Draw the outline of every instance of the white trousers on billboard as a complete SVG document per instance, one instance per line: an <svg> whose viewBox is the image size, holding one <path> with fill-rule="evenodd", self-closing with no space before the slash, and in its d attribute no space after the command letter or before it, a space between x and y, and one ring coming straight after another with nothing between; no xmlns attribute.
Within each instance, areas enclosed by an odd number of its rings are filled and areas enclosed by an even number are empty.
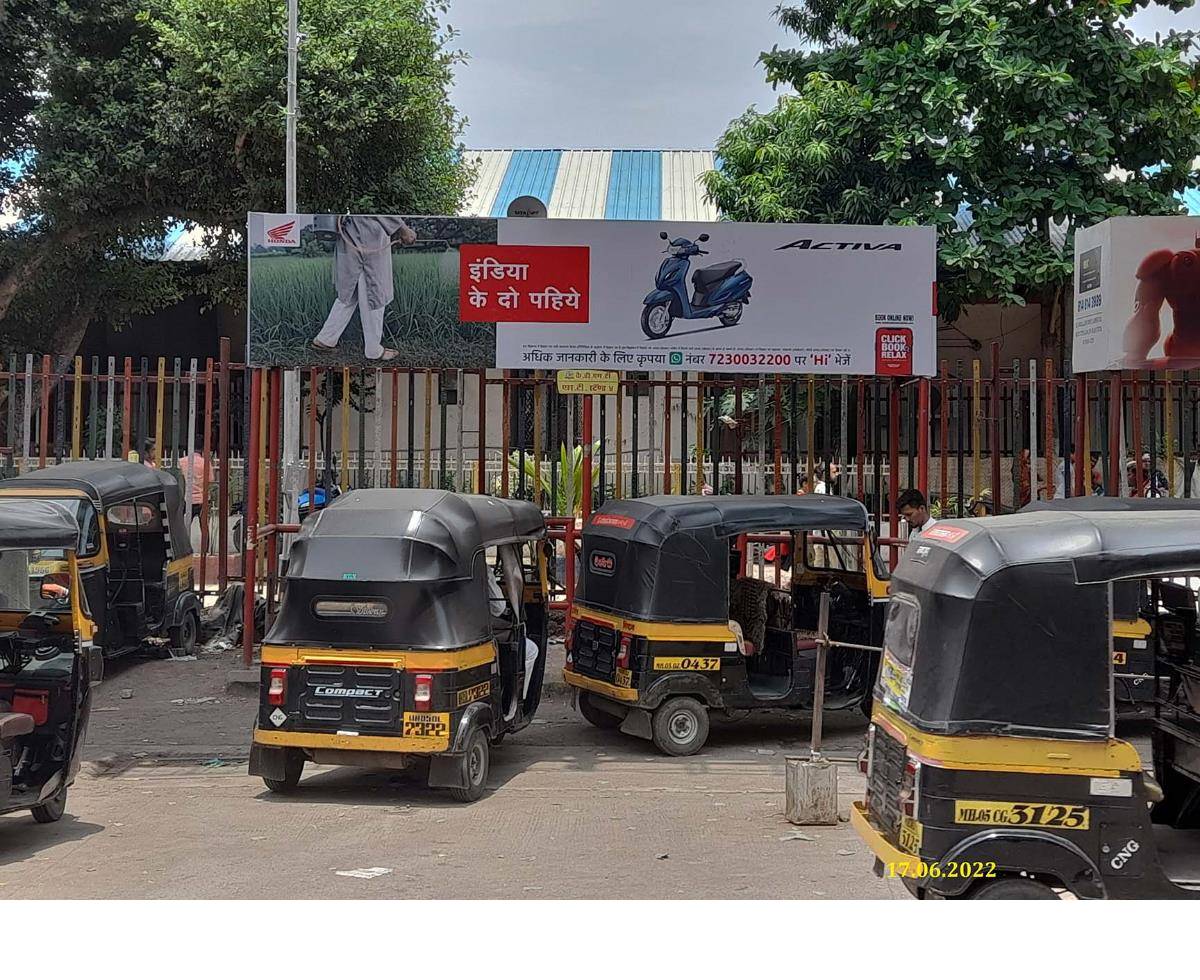
<svg viewBox="0 0 1200 980"><path fill-rule="evenodd" d="M367 286L364 275L359 275L356 292L357 304L364 336L364 352L367 359L378 359L383 355L382 337L385 309L372 310L369 306ZM356 303L348 303L336 298L322 329L315 339L318 344L330 347L337 345L356 308Z"/></svg>

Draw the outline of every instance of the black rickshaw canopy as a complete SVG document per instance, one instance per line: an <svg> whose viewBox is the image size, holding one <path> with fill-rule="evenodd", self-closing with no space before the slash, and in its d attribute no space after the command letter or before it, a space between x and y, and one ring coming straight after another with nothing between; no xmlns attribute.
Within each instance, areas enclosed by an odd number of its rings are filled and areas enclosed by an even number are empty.
<svg viewBox="0 0 1200 980"><path fill-rule="evenodd" d="M80 530L74 514L70 508L62 503L50 500L17 497L4 499L0 497L0 549L51 549L72 550L76 548Z"/></svg>
<svg viewBox="0 0 1200 980"><path fill-rule="evenodd" d="M1092 505L1087 512L1049 508L980 520L944 521L910 540L903 559L893 573L885 652L911 666L911 686L898 709L920 729L952 733L984 732L1059 737L1107 737L1111 726L1111 584L1122 580L1190 573L1200 568L1200 512L1176 508L1102 508ZM895 693L880 689L879 695L894 705Z"/></svg>
<svg viewBox="0 0 1200 980"><path fill-rule="evenodd" d="M577 597L582 604L601 610L650 621L706 623L726 622L729 603L729 539L744 533L792 530L840 530L868 534L871 526L866 508L857 500L831 495L657 496L607 501L593 516L583 532L583 566Z"/></svg>
<svg viewBox="0 0 1200 980"><path fill-rule="evenodd" d="M291 548L284 598L266 643L302 645L401 646L423 649L454 649L485 642L491 635L485 548L540 540L546 534L543 514L533 503L437 490L399 489L368 489L349 492L307 519ZM322 600L341 600L340 613L326 614Z"/></svg>
<svg viewBox="0 0 1200 980"><path fill-rule="evenodd" d="M30 471L0 482L0 489L47 490L65 489L86 493L100 512L114 505L162 494L166 504L172 553L175 558L186 557L192 553L182 491L179 482L172 474L144 464L118 460L81 460Z"/></svg>

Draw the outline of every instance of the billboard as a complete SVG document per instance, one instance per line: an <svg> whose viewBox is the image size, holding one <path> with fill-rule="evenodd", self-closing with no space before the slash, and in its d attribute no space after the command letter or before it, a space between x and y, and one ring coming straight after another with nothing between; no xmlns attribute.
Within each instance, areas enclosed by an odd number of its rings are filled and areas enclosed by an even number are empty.
<svg viewBox="0 0 1200 980"><path fill-rule="evenodd" d="M1200 366L1200 218L1181 216L1111 218L1075 234L1075 280L1072 367L1075 372L1129 369L1189 369Z"/></svg>
<svg viewBox="0 0 1200 980"><path fill-rule="evenodd" d="M495 322L483 316L467 320L459 314L459 250L467 245L496 243L495 219L413 216L278 214L248 214L248 363L258 366L377 366L439 368L476 368L492 366L495 358Z"/></svg>
<svg viewBox="0 0 1200 980"><path fill-rule="evenodd" d="M498 219L250 214L249 219L249 359L252 364L290 366L328 363L434 367L887 375L933 375L936 361L936 240L933 228L709 222L701 223L508 218Z"/></svg>

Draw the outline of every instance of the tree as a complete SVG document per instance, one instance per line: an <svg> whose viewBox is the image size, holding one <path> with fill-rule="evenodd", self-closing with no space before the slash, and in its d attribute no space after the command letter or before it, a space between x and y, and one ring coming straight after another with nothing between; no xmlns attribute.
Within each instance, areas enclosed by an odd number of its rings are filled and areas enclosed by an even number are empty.
<svg viewBox="0 0 1200 980"><path fill-rule="evenodd" d="M935 204L931 188L938 177L930 166L908 160L895 167L874 159L883 137L872 111L872 100L850 83L834 79L822 72L811 72L800 81L797 94L781 96L776 106L763 114L752 107L731 123L715 148L723 166L704 175L707 194L728 218L750 221L841 223L882 223L888 221L894 209L903 205L918 211L918 201L928 208Z"/></svg>
<svg viewBox="0 0 1200 980"><path fill-rule="evenodd" d="M11 196L26 221L0 237L0 335L25 336L49 318L57 351L72 352L83 332L64 332L67 324L86 324L98 310L115 321L174 302L186 291L240 307L245 301L245 263L241 236L248 210L282 210L286 88L286 3L257 0L43 0L31 3L23 44L36 51L37 74L9 85L25 102L0 90L0 114L32 105L15 151L28 162ZM299 201L303 209L419 212L455 211L470 177L457 149L461 122L447 99L456 55L437 22L441 3L420 0L302 0L301 30L309 36L300 56ZM213 254L205 270L186 274L154 259L169 228L180 221L208 229Z"/></svg>
<svg viewBox="0 0 1200 980"><path fill-rule="evenodd" d="M426 0L302 0L298 135L298 204L301 209L333 212L454 214L470 180L457 143L462 124L448 98L454 67L462 56L447 48L452 38L436 21L445 4ZM176 211L214 229L212 247L221 264L209 290L215 298L240 306L245 302L244 249L240 236L247 211L284 209L283 171L286 93L286 3L257 0L172 0L167 11L153 22L167 70L168 91L159 139L178 150L180 200Z"/></svg>
<svg viewBox="0 0 1200 980"><path fill-rule="evenodd" d="M953 320L967 302L1040 303L1044 345L1051 354L1062 344L1061 318L1066 287L1072 276L1073 230L1116 215L1178 213L1176 193L1200 181L1194 162L1200 147L1200 117L1192 33L1175 33L1157 42L1137 41L1121 20L1149 0L810 0L776 11L781 23L815 48L766 52L762 56L769 82L796 86L800 99L811 99L814 76L849 86L832 108L820 110L835 134L832 144L854 161L827 175L806 167L767 174L734 175L754 198L772 194L787 200L833 199L839 207L812 210L815 217L852 214L843 197L858 187L879 188L882 201L867 209L893 222L934 223L939 228L939 300L944 318ZM962 208L969 208L974 222L963 231L953 217ZM784 141L772 137L761 147L767 160ZM739 120L724 137L735 141L747 132ZM782 124L787 99L769 115ZM1184 10L1193 0L1171 0L1166 6ZM801 140L813 117L801 113Z"/></svg>

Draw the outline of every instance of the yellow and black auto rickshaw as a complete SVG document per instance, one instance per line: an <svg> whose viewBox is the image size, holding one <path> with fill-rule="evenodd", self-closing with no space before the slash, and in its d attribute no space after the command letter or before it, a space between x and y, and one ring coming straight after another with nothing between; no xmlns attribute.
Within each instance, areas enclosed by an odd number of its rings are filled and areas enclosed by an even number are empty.
<svg viewBox="0 0 1200 980"><path fill-rule="evenodd" d="M102 676L103 660L94 643L94 627L81 581L77 551L81 540L75 509L70 502L0 498L0 814L28 809L41 824L59 820L65 811L68 789L78 772L91 704L91 688ZM32 573L47 552L59 556L55 571L39 576Z"/></svg>
<svg viewBox="0 0 1200 980"><path fill-rule="evenodd" d="M307 759L322 764L400 769L427 762L429 786L449 788L458 800L472 802L484 794L492 744L530 724L541 698L546 656L547 594L543 515L531 503L433 490L371 489L350 492L305 521L292 547L280 610L263 643L260 711L253 734L249 769L277 793L295 789Z"/></svg>
<svg viewBox="0 0 1200 980"><path fill-rule="evenodd" d="M193 559L180 483L170 474L141 464L114 460L68 462L0 481L0 499L40 499L60 502L71 508L81 529L77 561L86 597L97 627L96 642L108 658L150 646L182 656L193 653L199 636L201 605L194 588ZM63 557L43 550L41 562L30 570L33 577L64 573Z"/></svg>
<svg viewBox="0 0 1200 980"><path fill-rule="evenodd" d="M709 711L730 713L748 709L812 707L817 647L815 632L822 591L832 592L831 637L859 648L838 647L830 654L826 679L826 706L831 709L856 707L869 700L878 657L869 647L878 647L887 601L886 574L874 549L868 513L858 500L815 494L802 496L658 496L606 502L584 528L579 583L566 627L567 652L564 679L574 689L577 708L591 724L650 739L663 753L680 756L699 752L709 736ZM790 558L786 584L746 557L755 539L782 535L787 539L772 546Z"/></svg>
<svg viewBox="0 0 1200 980"><path fill-rule="evenodd" d="M1112 619L1113 626L1114 699L1119 720L1144 719L1152 712L1166 678L1156 672L1157 646L1180 646L1184 635L1163 620L1162 628L1156 632L1150 619L1158 619L1153 610L1155 599L1149 582L1140 581L1114 582ZM1031 502L1021 512L1119 512L1131 514L1186 510L1200 511L1200 500L1193 498L1127 498L1100 496L1080 497Z"/></svg>
<svg viewBox="0 0 1200 980"><path fill-rule="evenodd" d="M1135 747L1115 736L1113 640L1114 590L1124 582L1145 583L1154 591L1167 579L1200 575L1200 514L1183 510L1066 512L1060 510L938 524L911 543L891 579L892 593L866 756L866 800L852 809L852 823L876 856L876 873L900 878L917 897L1047 899L1070 893L1080 898L1200 897L1200 707L1200 702L1157 724L1156 743L1157 779L1145 772ZM1200 662L1178 662L1167 672L1200 677Z"/></svg>

